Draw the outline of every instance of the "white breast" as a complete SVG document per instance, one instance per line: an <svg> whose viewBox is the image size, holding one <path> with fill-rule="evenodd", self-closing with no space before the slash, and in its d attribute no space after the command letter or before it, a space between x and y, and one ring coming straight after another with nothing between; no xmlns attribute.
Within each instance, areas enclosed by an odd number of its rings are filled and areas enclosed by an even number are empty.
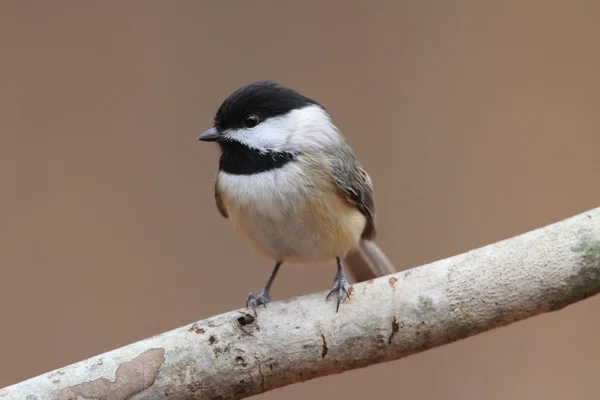
<svg viewBox="0 0 600 400"><path fill-rule="evenodd" d="M322 178L323 174L306 174L298 162L291 162L280 168L250 175L234 175L219 171L218 185L233 228L244 241L257 252L273 260L288 262L316 261L329 260L342 255L358 242L364 223L364 218L355 210L346 206L332 190L329 182Z"/></svg>
<svg viewBox="0 0 600 400"><path fill-rule="evenodd" d="M218 177L219 187L228 199L232 208L242 208L259 214L264 218L268 218L277 221L281 220L297 207L302 198L310 195L310 186L307 177L303 172L298 163L292 162L280 168L249 175L235 175L220 171Z"/></svg>

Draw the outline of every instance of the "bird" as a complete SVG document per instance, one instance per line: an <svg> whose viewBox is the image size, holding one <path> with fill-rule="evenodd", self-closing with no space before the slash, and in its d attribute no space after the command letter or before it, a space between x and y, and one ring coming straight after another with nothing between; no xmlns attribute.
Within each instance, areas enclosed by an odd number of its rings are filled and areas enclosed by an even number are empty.
<svg viewBox="0 0 600 400"><path fill-rule="evenodd" d="M220 149L218 167L214 182L214 201L221 216L227 219L238 237L253 251L275 264L260 294L249 293L246 299L246 307L252 306L255 314L258 306L271 302L271 286L282 264L304 264L336 260L337 271L325 301L334 293L337 297L336 314L344 297L350 300L350 289L345 264L355 281L362 281L394 273L396 269L376 243L375 202L372 180L357 158L346 139L324 106L315 100L275 81L265 80L249 83L235 90L222 101L213 119L212 127L201 133L196 140L217 143Z"/></svg>

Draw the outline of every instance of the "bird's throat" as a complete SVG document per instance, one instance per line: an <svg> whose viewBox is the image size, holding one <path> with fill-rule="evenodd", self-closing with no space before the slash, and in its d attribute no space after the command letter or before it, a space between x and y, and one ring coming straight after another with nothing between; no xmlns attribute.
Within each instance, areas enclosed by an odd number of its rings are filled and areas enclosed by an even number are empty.
<svg viewBox="0 0 600 400"><path fill-rule="evenodd" d="M236 141L224 141L219 143L222 153L219 162L219 170L236 175L249 175L280 168L295 159L295 155L288 152L279 152L267 151L267 152L252 148Z"/></svg>

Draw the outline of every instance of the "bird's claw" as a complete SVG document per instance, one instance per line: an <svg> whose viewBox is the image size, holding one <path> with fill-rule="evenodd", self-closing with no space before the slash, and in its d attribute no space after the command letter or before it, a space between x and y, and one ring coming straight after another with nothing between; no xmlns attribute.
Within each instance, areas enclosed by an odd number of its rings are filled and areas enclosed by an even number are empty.
<svg viewBox="0 0 600 400"><path fill-rule="evenodd" d="M255 296L253 292L250 292L247 298L246 303L246 307L248 307L250 303L251 307L252 306L255 316L257 315L256 308L261 305L263 305L266 309L266 303L270 302L271 300L270 294L267 292L261 291L258 296Z"/></svg>
<svg viewBox="0 0 600 400"><path fill-rule="evenodd" d="M344 274L338 274L334 279L334 283L331 289L326 298L327 301L331 295L335 292L337 292L337 297L338 297L336 309L336 313L338 312L341 301L345 294L350 301L350 295L349 291L350 287Z"/></svg>

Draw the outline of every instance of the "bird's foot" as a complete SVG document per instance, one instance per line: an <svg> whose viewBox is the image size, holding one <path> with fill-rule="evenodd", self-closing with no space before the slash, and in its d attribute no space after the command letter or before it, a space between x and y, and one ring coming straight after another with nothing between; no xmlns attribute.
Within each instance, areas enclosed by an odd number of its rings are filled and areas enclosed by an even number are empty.
<svg viewBox="0 0 600 400"><path fill-rule="evenodd" d="M326 301L333 293L337 292L337 299L336 314L339 310L340 303L345 294L350 301L350 296L349 292L350 286L346 278L345 274L342 272L335 275L334 282L331 291L327 294Z"/></svg>
<svg viewBox="0 0 600 400"><path fill-rule="evenodd" d="M252 307L255 315L257 315L256 308L261 305L263 305L266 309L266 303L270 302L271 300L270 294L268 291L262 290L259 294L258 296L255 296L253 292L250 292L247 298L246 303L246 308L250 304Z"/></svg>

